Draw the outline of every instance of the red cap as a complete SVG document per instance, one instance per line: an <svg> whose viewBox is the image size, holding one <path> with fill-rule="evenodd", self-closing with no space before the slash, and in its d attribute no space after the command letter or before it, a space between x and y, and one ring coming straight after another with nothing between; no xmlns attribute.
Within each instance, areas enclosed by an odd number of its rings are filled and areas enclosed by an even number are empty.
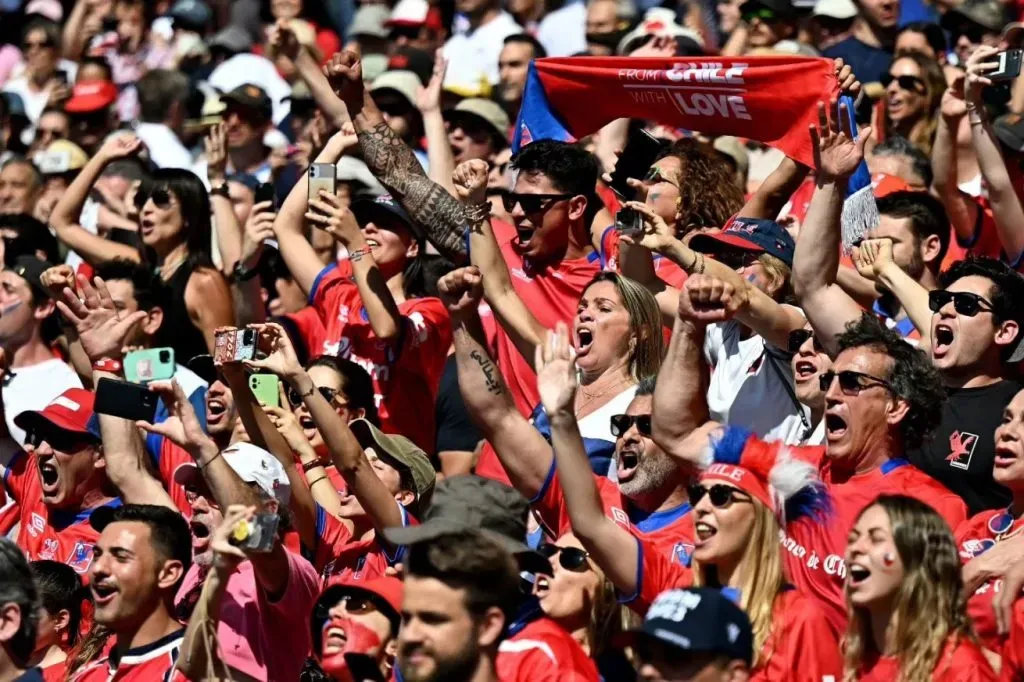
<svg viewBox="0 0 1024 682"><path fill-rule="evenodd" d="M378 606L391 623L393 636L397 634L400 625L403 584L397 577L386 576L365 580L336 576L328 581L327 585L321 593L311 614L310 623L310 633L313 639L313 650L319 654L322 625L331 607L345 595L356 595L373 597Z"/></svg>
<svg viewBox="0 0 1024 682"><path fill-rule="evenodd" d="M873 195L877 199L882 198L890 194L900 191L914 191L912 187L902 178L882 173L872 176Z"/></svg>
<svg viewBox="0 0 1024 682"><path fill-rule="evenodd" d="M96 80L77 83L73 86L71 96L65 104L64 108L66 112L73 114L78 113L89 113L101 110L113 104L118 99L118 89L112 82L103 80Z"/></svg>
<svg viewBox="0 0 1024 682"><path fill-rule="evenodd" d="M27 432L38 428L45 429L55 427L62 430L77 433L96 435L89 428L89 422L92 417L95 396L93 392L80 388L70 388L54 399L42 411L26 411L17 415L14 420L15 424Z"/></svg>

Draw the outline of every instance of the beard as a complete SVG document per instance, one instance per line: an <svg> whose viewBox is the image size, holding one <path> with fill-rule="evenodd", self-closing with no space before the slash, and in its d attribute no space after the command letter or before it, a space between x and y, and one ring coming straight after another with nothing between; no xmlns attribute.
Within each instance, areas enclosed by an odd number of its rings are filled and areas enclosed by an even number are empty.
<svg viewBox="0 0 1024 682"><path fill-rule="evenodd" d="M470 639L465 643L464 647L447 658L441 659L434 656L435 668L432 672L423 676L418 676L415 670L407 668L404 664L404 657L407 653L401 648L398 657L398 666L402 674L402 678L407 682L465 682L471 679L478 666L479 656L479 651L474 641Z"/></svg>
<svg viewBox="0 0 1024 682"><path fill-rule="evenodd" d="M630 480L619 483L620 492L628 498L633 499L650 493L666 485L678 471L677 465L666 453L655 450L653 451L645 451L633 476Z"/></svg>

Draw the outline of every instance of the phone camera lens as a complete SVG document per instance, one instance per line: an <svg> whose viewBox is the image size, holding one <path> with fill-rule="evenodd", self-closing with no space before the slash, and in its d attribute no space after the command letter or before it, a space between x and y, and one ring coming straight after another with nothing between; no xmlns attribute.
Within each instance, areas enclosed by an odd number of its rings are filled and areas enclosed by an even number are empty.
<svg viewBox="0 0 1024 682"><path fill-rule="evenodd" d="M168 363L170 359L170 355L169 351L164 350L159 353L159 359L161 363Z"/></svg>
<svg viewBox="0 0 1024 682"><path fill-rule="evenodd" d="M250 345L254 344L255 334L254 330L248 329L243 332L243 345Z"/></svg>

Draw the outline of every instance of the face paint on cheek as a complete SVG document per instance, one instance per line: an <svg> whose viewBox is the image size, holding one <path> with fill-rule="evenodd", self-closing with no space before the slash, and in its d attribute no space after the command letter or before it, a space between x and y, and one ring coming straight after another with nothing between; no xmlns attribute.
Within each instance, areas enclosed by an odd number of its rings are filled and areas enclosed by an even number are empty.
<svg viewBox="0 0 1024 682"><path fill-rule="evenodd" d="M755 284L757 280L757 278L756 274L752 273L747 275L746 280L748 283Z"/></svg>
<svg viewBox="0 0 1024 682"><path fill-rule="evenodd" d="M16 311L23 303L21 300L18 300L1 309L0 310L0 318L8 315Z"/></svg>

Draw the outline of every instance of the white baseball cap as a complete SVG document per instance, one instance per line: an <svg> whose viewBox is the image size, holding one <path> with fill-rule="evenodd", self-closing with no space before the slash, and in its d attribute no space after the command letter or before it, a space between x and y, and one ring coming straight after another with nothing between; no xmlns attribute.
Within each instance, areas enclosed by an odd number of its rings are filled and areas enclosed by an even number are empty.
<svg viewBox="0 0 1024 682"><path fill-rule="evenodd" d="M284 469L280 462L267 450L246 442L238 442L228 446L220 455L244 482L257 484L262 491L276 499L281 506L287 506L290 498L290 485ZM179 466L174 473L174 480L178 483L184 485L199 473L198 466L193 463L186 463Z"/></svg>

